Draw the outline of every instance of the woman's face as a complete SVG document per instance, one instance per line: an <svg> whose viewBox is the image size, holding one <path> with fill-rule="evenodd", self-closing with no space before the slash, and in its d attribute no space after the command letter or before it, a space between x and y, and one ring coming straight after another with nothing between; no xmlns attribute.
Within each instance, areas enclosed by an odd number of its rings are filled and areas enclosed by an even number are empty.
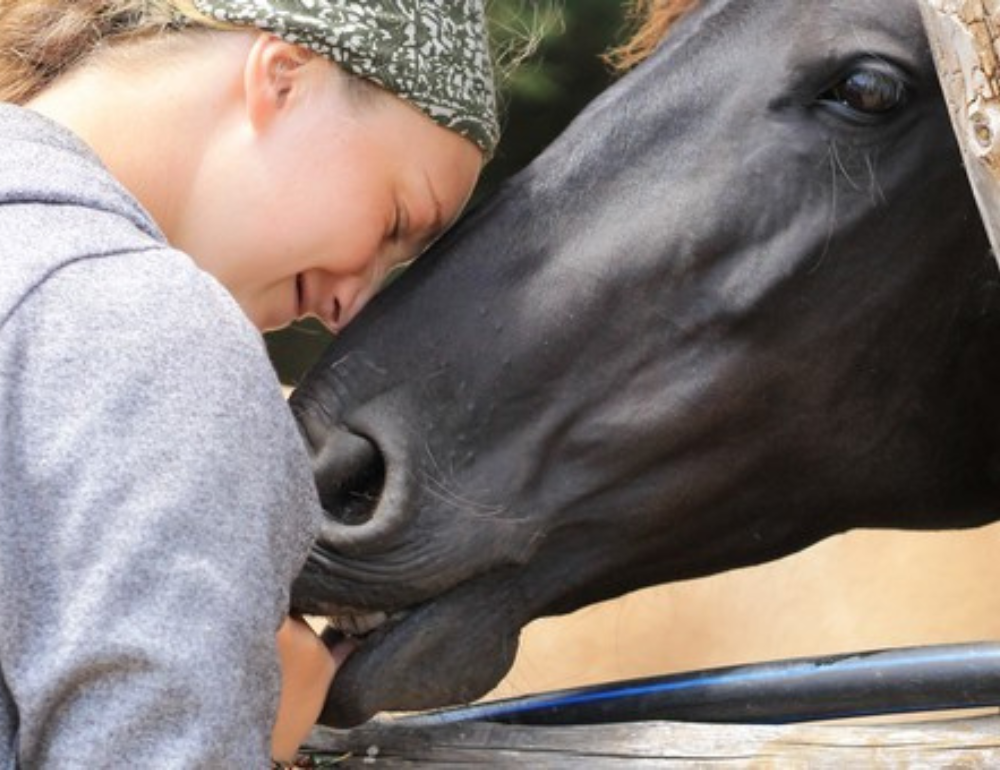
<svg viewBox="0 0 1000 770"><path fill-rule="evenodd" d="M402 99L381 92L361 93L324 59L312 59L296 90L287 92L273 120L231 132L206 165L194 197L211 203L195 207L175 242L227 287L256 326L263 330L280 328L303 316L315 316L334 331L344 326L374 294L392 267L416 258L457 217L472 192L482 166L482 153L472 142L439 125Z"/></svg>

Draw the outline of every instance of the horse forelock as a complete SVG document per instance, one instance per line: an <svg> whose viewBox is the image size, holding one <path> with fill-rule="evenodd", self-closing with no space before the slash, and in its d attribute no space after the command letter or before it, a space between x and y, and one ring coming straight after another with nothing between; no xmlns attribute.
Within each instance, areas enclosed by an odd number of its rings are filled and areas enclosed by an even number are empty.
<svg viewBox="0 0 1000 770"><path fill-rule="evenodd" d="M637 26L631 38L622 45L609 52L607 59L619 70L625 71L639 64L653 53L675 23L697 4L698 0L633 0L629 16Z"/></svg>

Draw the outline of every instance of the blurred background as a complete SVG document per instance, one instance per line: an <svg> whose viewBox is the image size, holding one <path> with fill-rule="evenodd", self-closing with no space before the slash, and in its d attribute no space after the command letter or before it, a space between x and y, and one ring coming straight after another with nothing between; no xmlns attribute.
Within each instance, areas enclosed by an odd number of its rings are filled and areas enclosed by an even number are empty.
<svg viewBox="0 0 1000 770"><path fill-rule="evenodd" d="M471 203L473 207L507 178L525 166L560 133L578 112L613 80L612 70L601 58L604 53L624 40L631 28L627 17L625 0L490 0L492 34L502 70L508 70L501 92L504 134L494 159L487 167ZM315 361L332 338L318 322L306 321L267 336L268 351L283 383L294 386L309 366Z"/></svg>

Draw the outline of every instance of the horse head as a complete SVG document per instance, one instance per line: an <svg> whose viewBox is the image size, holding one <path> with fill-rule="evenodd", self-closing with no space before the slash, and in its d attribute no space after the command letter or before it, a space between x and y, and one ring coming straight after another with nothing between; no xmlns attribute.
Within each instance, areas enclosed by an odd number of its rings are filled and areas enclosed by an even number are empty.
<svg viewBox="0 0 1000 770"><path fill-rule="evenodd" d="M959 527L991 519L997 502L998 276L960 161L915 3L910 0L860 0L820 4L789 0L704 0L677 22L654 54L593 102L552 146L476 210L384 293L337 339L291 400L310 447L327 519L292 596L297 608L372 630L338 677L324 720L351 725L383 709L418 709L479 697L501 677L513 659L521 626L539 615L562 612L645 585L691 577L779 557L838 531L857 526Z"/></svg>

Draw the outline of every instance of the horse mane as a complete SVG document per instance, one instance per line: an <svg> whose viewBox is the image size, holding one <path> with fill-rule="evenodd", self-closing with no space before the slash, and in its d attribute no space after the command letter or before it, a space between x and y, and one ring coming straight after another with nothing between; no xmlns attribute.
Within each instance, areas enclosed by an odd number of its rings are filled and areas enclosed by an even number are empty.
<svg viewBox="0 0 1000 770"><path fill-rule="evenodd" d="M610 51L605 58L619 72L627 71L650 56L666 35L672 25L696 4L698 0L634 0L628 15L633 24L637 25L636 30L628 41Z"/></svg>

